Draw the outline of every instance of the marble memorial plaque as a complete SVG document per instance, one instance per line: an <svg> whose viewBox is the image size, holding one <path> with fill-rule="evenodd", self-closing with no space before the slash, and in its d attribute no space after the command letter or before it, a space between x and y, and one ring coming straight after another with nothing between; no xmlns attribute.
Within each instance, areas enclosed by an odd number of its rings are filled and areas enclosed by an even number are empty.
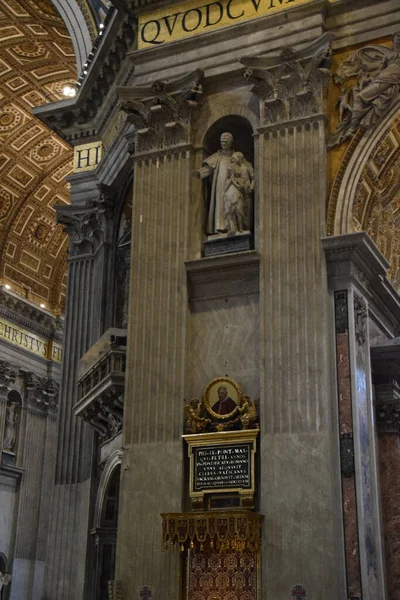
<svg viewBox="0 0 400 600"><path fill-rule="evenodd" d="M193 472L193 490L196 492L203 490L229 489L233 488L252 489L252 443L243 443L241 444L221 445L205 446L193 448L194 467Z"/></svg>

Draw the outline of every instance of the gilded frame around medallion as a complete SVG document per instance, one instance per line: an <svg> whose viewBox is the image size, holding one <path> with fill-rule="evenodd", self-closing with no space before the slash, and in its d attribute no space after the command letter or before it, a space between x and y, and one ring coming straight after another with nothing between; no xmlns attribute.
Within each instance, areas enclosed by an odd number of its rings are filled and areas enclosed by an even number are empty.
<svg viewBox="0 0 400 600"><path fill-rule="evenodd" d="M206 410L215 420L223 422L231 419L239 414L239 410L244 402L244 397L238 384L233 379L226 377L218 377L209 382L202 397L202 402ZM221 386L226 388L229 400L230 397L236 405L235 409L227 414L220 414L214 411L213 408L218 401L218 390ZM212 396L214 392L214 402L212 402Z"/></svg>

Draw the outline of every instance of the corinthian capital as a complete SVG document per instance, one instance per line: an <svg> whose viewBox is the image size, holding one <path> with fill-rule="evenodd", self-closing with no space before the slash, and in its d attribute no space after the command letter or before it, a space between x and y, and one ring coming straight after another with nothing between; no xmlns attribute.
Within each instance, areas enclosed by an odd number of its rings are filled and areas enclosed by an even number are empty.
<svg viewBox="0 0 400 600"><path fill-rule="evenodd" d="M18 369L11 364L7 361L0 360L0 393L2 392L6 394L11 389L10 385L14 383L18 373Z"/></svg>
<svg viewBox="0 0 400 600"><path fill-rule="evenodd" d="M59 384L54 379L45 377L37 377L33 372L25 372L24 375L26 389L29 409L36 413L47 414L56 414L58 407Z"/></svg>
<svg viewBox="0 0 400 600"><path fill-rule="evenodd" d="M252 90L260 98L260 115L262 125L266 125L291 121L301 118L310 117L324 112L324 102L326 89L329 83L331 55L330 46L333 36L326 33L316 40L301 50L297 51L292 48L285 48L280 53L263 56L246 57L241 59L242 64L246 67L245 76L247 81L254 84Z"/></svg>
<svg viewBox="0 0 400 600"><path fill-rule="evenodd" d="M135 153L172 147L189 141L191 116L192 112L199 104L199 97L202 92L203 71L198 69L192 73L172 82L157 81L149 86L136 86L119 88L118 91L121 102L120 108L128 114L128 120L136 126Z"/></svg>
<svg viewBox="0 0 400 600"><path fill-rule="evenodd" d="M73 257L86 254L93 254L103 242L108 240L108 226L113 215L114 195L110 187L100 183L98 187L99 194L98 199L79 205L66 205L56 206L57 216L57 221L64 225L64 229L70 237L70 256Z"/></svg>

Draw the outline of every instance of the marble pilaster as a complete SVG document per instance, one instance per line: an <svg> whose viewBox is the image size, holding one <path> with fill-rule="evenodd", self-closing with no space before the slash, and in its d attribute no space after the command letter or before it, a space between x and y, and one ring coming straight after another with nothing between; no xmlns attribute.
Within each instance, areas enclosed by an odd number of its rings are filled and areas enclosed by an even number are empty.
<svg viewBox="0 0 400 600"><path fill-rule="evenodd" d="M386 599L384 571L382 556L382 526L381 521L373 401L371 374L369 329L371 319L385 327L399 318L399 305L398 296L386 278L388 264L365 232L323 239L323 246L326 253L328 268L328 278L335 308L337 368L337 395L341 457L343 518L347 585L348 597L362 595L363 599Z"/></svg>
<svg viewBox="0 0 400 600"><path fill-rule="evenodd" d="M324 35L299 51L287 48L280 53L241 59L246 68L245 77L259 99L260 121L257 164L259 205L255 217L258 227L256 247L260 255L261 368L260 377L260 422L261 436L260 511L264 514L266 523L262 558L263 593L279 600L289 597L292 583L301 583L309 596L336 599L343 594L343 565L338 546L339 530L338 500L335 489L338 460L333 435L334 403L329 347L332 331L327 325L330 311L324 259L320 244L325 228L325 204L327 195L325 94L329 76L329 35Z"/></svg>
<svg viewBox="0 0 400 600"><path fill-rule="evenodd" d="M96 179L91 172L70 177L72 204L58 208L58 221L64 224L70 236L70 253L68 271L68 293L63 351L64 360L60 386L60 409L58 427L58 440L54 491L49 533L49 542L46 560L45 595L67 600L73 596L84 597L89 593L85 576L86 565L90 563L90 552L87 533L89 524L90 498L93 446L93 432L82 420L75 417L73 411L77 398L77 381L79 359L100 336L104 325L104 295L110 261L111 217L113 209L113 196L107 186L98 186Z"/></svg>
<svg viewBox="0 0 400 600"><path fill-rule="evenodd" d="M400 371L398 358L400 350L400 339L397 338L371 348L371 356L375 394L375 401L376 419L378 434L378 448L380 479L380 493L382 509L387 591L389 600L396 597L400 588L400 448L400 387L399 383Z"/></svg>
<svg viewBox="0 0 400 600"><path fill-rule="evenodd" d="M137 597L144 586L149 586L157 598L179 597L179 556L160 550L161 519L156 518L162 512L180 512L183 492L182 431L182 400L184 396L184 371L187 300L184 263L186 256L191 172L194 167L194 152L189 143L191 109L185 98L184 89L195 89L201 73L197 72L174 84L174 101L169 95L168 84L158 83L146 93L144 89L122 88L119 92L129 119L138 126L135 143L132 230L131 270L127 357L127 372L125 388L124 435L116 572L116 580L121 581L123 597L130 600Z"/></svg>

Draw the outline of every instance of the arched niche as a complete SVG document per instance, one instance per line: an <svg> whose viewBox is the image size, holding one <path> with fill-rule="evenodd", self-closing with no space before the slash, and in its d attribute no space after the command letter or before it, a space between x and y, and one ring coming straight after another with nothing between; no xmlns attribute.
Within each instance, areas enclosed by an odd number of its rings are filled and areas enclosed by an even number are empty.
<svg viewBox="0 0 400 600"><path fill-rule="evenodd" d="M2 446L3 452L16 456L18 448L21 414L22 399L20 394L15 390L11 390L7 396L5 421L4 428Z"/></svg>
<svg viewBox="0 0 400 600"><path fill-rule="evenodd" d="M95 527L91 533L95 536L96 556L95 583L95 596L96 600L108 600L108 582L114 579L117 541L117 533L119 502L120 478L121 473L120 454L119 451L112 454L107 462L101 477L97 498L95 512Z"/></svg>
<svg viewBox="0 0 400 600"><path fill-rule="evenodd" d="M227 132L232 133L234 139L233 146L235 151L242 152L247 160L254 165L254 150L253 129L251 124L248 119L240 115L231 114L221 117L210 126L206 132L204 137L203 144L204 151L208 154L212 154L216 152L221 148L220 144L220 140L222 133Z"/></svg>
<svg viewBox="0 0 400 600"><path fill-rule="evenodd" d="M105 497L111 480L117 469L119 469L120 474L121 452L118 450L111 454L107 461L102 473L100 480L96 501L94 516L94 528L100 528L101 526L103 515L103 508L105 504Z"/></svg>

